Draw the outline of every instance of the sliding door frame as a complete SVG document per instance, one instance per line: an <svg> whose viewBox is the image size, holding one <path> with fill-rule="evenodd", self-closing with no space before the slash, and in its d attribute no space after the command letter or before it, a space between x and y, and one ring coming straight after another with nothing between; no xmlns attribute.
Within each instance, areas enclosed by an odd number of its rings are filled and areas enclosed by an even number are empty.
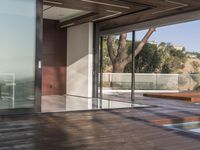
<svg viewBox="0 0 200 150"><path fill-rule="evenodd" d="M35 100L34 107L32 108L25 108L7 109L0 109L0 115L20 114L24 114L41 112L41 79L42 81L41 74L42 73L41 66L42 52L43 34L43 0L36 0L36 35L35 56L35 84L34 88L35 94Z"/></svg>
<svg viewBox="0 0 200 150"><path fill-rule="evenodd" d="M43 0L37 0L36 15L36 50L35 67L35 101L34 112L41 112L41 106L42 108L41 103L42 93L42 56L43 38Z"/></svg>
<svg viewBox="0 0 200 150"><path fill-rule="evenodd" d="M98 25L99 24L94 24L94 46L93 55L94 53L93 60L93 94L93 98L97 98L101 100L102 100L102 78L103 80L102 73L103 61L102 56L103 50L102 45L103 47L103 36L106 36L103 34L101 34L100 29ZM135 102L135 32L133 29L132 34L132 67L131 84L131 101L133 105ZM113 34L113 33L106 32L106 35ZM105 34L105 31L104 32Z"/></svg>
<svg viewBox="0 0 200 150"><path fill-rule="evenodd" d="M99 98L98 90L99 88L99 75L100 69L99 65L100 59L100 46L99 48L100 42L100 33L98 24L94 23L93 42L93 78L92 93L92 97L95 98ZM93 106L96 106L94 103Z"/></svg>

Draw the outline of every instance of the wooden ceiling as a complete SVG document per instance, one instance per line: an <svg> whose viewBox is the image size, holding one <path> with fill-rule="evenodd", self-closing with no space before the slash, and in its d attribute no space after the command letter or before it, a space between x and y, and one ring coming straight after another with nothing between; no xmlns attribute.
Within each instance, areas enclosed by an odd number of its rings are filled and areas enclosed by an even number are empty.
<svg viewBox="0 0 200 150"><path fill-rule="evenodd" d="M85 15L60 23L60 27L67 27L87 22L91 21L97 23L102 31L122 26L143 22L156 19L174 15L177 14L194 11L196 10L200 10L200 0L44 0L44 4L47 5L61 7L88 11L89 13Z"/></svg>

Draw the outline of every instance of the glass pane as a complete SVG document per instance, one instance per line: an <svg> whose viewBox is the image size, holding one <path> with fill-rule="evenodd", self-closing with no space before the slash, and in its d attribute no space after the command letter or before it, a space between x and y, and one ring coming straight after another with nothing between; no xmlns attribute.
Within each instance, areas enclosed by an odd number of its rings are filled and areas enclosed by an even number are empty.
<svg viewBox="0 0 200 150"><path fill-rule="evenodd" d="M105 99L121 101L126 102L130 102L131 100L131 95L132 65L132 33L122 33L120 34L104 36L102 46L102 98Z"/></svg>
<svg viewBox="0 0 200 150"><path fill-rule="evenodd" d="M36 35L36 0L5 0L1 1L0 10L0 16L1 20L0 29L0 42L1 40L0 49L0 54L1 52L0 59L0 109L26 108L32 108L34 105L34 91L35 69L35 47L36 43L35 39Z"/></svg>

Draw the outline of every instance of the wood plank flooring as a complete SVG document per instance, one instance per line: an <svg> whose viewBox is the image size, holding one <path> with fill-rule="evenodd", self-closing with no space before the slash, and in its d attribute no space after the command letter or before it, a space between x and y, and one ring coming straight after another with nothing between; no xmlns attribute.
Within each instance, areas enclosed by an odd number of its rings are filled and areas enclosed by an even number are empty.
<svg viewBox="0 0 200 150"><path fill-rule="evenodd" d="M31 150L200 150L200 136L198 135L183 132L165 128L152 123L153 120L168 118L173 118L193 116L200 116L200 110L190 111L186 111L174 110L173 112L167 113L168 108L156 107L157 108L133 109L120 109L112 110L90 111L59 113L34 114L32 115L24 115L2 116L0 119L0 150L24 150L22 149Z"/></svg>

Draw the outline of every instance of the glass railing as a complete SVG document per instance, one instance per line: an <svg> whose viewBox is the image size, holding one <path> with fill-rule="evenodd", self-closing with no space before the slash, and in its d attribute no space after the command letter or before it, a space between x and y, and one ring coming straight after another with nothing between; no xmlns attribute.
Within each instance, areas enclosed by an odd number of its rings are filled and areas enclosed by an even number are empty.
<svg viewBox="0 0 200 150"><path fill-rule="evenodd" d="M147 90L145 91L152 90L157 90L157 91L161 90L168 91L200 91L200 74L156 74L140 73L136 73L135 76L135 90ZM103 73L102 77L103 79L103 90L130 90L131 86L131 73Z"/></svg>
<svg viewBox="0 0 200 150"><path fill-rule="evenodd" d="M34 101L34 91L32 90L34 87L34 81L31 80L33 79L16 79L16 77L14 73L0 73L0 109L7 109L7 108L11 109L15 108L19 108L22 106L25 108L29 108L33 105Z"/></svg>
<svg viewBox="0 0 200 150"><path fill-rule="evenodd" d="M4 107L7 108L14 108L15 106L15 74L9 73L0 73L0 101L1 105L0 106L4 108Z"/></svg>

